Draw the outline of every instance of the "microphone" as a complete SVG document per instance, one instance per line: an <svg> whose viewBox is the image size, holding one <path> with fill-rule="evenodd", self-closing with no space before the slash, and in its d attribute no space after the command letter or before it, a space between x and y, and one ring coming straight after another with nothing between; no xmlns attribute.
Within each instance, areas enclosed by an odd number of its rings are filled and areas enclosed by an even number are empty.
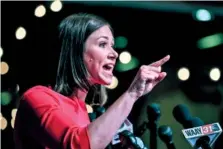
<svg viewBox="0 0 223 149"><path fill-rule="evenodd" d="M90 121L93 122L96 118L96 113L94 111L92 106L88 104L86 104L86 107Z"/></svg>
<svg viewBox="0 0 223 149"><path fill-rule="evenodd" d="M198 127L204 125L204 122L198 117L193 117L188 123L189 128L196 127Z"/></svg>
<svg viewBox="0 0 223 149"><path fill-rule="evenodd" d="M200 147L203 149L212 149L209 143L210 143L210 137L206 136L204 136L200 138L196 141L195 146L196 149Z"/></svg>
<svg viewBox="0 0 223 149"><path fill-rule="evenodd" d="M174 144L173 142L173 138L172 140L173 136L173 133L170 127L165 125L163 125L159 127L158 132L160 139L166 144L167 148L168 149L176 149Z"/></svg>
<svg viewBox="0 0 223 149"><path fill-rule="evenodd" d="M147 149L147 148L144 144L142 140L138 137L134 136L133 133L127 130L125 130L120 133L120 138L122 145L123 148L127 148L140 149Z"/></svg>
<svg viewBox="0 0 223 149"><path fill-rule="evenodd" d="M90 119L91 123L92 122L96 119L96 113L92 112L94 113L88 113L88 115Z"/></svg>
<svg viewBox="0 0 223 149"><path fill-rule="evenodd" d="M212 149L211 147L220 135L222 132L222 131L221 127L219 123L214 123L205 125L203 121L199 118L197 117L193 117L190 123L190 124L194 126L192 128L184 129L182 130L183 134L192 147L196 149Z"/></svg>
<svg viewBox="0 0 223 149"><path fill-rule="evenodd" d="M202 137L200 137L195 140L191 139L190 137L194 135L196 135L193 137L195 137L201 133L201 131L200 129L196 129L194 128L198 128L203 125L204 125L204 123L200 118L196 117L193 118L190 114L189 110L188 109L185 105L179 104L181 105L177 105L173 110L173 115L176 120L177 121L182 124L185 129L183 130L182 130L185 137L190 144L196 149L197 149L201 147L203 149L211 149L211 147L209 145L210 139L208 136Z"/></svg>
<svg viewBox="0 0 223 149"><path fill-rule="evenodd" d="M160 106L157 104L154 103L150 105L147 108L147 115L149 123L148 121L147 126L147 127L150 131L150 148L153 149L157 149L157 125L159 118L160 120L161 115Z"/></svg>
<svg viewBox="0 0 223 149"><path fill-rule="evenodd" d="M144 121L135 131L136 132L134 132L136 136L142 136L143 134L147 129L147 122Z"/></svg>
<svg viewBox="0 0 223 149"><path fill-rule="evenodd" d="M96 118L97 117L101 116L104 112L105 114L105 110L106 111L104 107L100 106L94 106L93 108L96 114Z"/></svg>
<svg viewBox="0 0 223 149"><path fill-rule="evenodd" d="M149 122L155 123L156 124L160 118L161 117L161 113L159 104L154 103L150 105L147 107L147 114Z"/></svg>
<svg viewBox="0 0 223 149"><path fill-rule="evenodd" d="M173 115L176 120L177 121L181 124L182 124L184 128L191 128L191 123L190 125L192 118L192 117L188 109L185 105L180 104L176 106L175 106L173 110Z"/></svg>
<svg viewBox="0 0 223 149"><path fill-rule="evenodd" d="M91 122L95 121L94 120L100 116L106 111L104 107L99 106L95 106L95 104L93 107L89 105L87 105L88 115L90 119Z"/></svg>
<svg viewBox="0 0 223 149"><path fill-rule="evenodd" d="M113 136L111 144L114 145L115 145L121 142L120 139L120 133L126 130L132 133L133 133L133 126L131 122L130 122L127 118L118 130L114 137Z"/></svg>

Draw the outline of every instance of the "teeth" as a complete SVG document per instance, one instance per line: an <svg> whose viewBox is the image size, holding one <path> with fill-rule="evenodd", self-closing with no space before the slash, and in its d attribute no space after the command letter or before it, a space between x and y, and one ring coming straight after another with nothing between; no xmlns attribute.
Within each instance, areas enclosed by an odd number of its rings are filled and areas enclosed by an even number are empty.
<svg viewBox="0 0 223 149"><path fill-rule="evenodd" d="M113 68L113 66L114 65L111 64L107 65L108 67Z"/></svg>
<svg viewBox="0 0 223 149"><path fill-rule="evenodd" d="M106 69L108 71L112 71L114 67L114 65L112 64L106 64L103 66L105 70Z"/></svg>

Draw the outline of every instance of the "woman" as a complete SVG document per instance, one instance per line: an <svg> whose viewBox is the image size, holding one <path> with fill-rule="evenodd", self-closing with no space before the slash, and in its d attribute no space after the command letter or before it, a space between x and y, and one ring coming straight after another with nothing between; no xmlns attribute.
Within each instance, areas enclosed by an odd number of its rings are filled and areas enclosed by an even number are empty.
<svg viewBox="0 0 223 149"><path fill-rule="evenodd" d="M156 84L165 78L166 73L161 71L161 66L171 57L167 56L153 64L141 66L132 83L128 89L109 107L105 113L90 123L85 104L86 97L89 91L100 95L100 103L104 104L106 97L105 90L100 86L109 85L112 81L113 73L112 73L118 54L113 48L114 44L114 39L111 27L108 22L96 16L88 14L74 14L64 19L61 23L59 27L61 43L62 44L57 76L56 83L54 90L40 85L31 88L25 92L21 100L17 113L15 125L15 136L16 148L23 149L50 149L55 149L59 148L64 149L103 149L109 144L116 132L129 114L135 102L142 96L150 92Z"/></svg>

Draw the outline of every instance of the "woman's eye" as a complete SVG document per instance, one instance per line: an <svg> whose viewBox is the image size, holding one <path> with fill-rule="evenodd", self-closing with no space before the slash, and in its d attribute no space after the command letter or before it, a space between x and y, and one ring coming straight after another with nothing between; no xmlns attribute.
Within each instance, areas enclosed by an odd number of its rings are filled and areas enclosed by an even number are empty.
<svg viewBox="0 0 223 149"><path fill-rule="evenodd" d="M106 44L107 43L103 42L99 44L99 47L105 48Z"/></svg>

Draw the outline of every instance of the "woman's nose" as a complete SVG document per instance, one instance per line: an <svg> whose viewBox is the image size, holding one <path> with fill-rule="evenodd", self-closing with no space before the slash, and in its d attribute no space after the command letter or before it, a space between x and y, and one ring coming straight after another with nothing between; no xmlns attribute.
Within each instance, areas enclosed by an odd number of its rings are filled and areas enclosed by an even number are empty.
<svg viewBox="0 0 223 149"><path fill-rule="evenodd" d="M117 59L118 55L118 54L114 49L108 56L109 59L113 60Z"/></svg>

